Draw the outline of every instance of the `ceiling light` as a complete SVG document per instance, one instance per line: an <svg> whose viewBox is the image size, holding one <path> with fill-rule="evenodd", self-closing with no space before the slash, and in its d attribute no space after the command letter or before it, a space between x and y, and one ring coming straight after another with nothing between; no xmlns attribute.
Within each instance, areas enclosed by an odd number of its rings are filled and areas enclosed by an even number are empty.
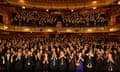
<svg viewBox="0 0 120 72"><path fill-rule="evenodd" d="M8 29L8 27L6 26L4 26L4 29Z"/></svg>
<svg viewBox="0 0 120 72"><path fill-rule="evenodd" d="M46 13L47 12L50 10L46 9Z"/></svg>
<svg viewBox="0 0 120 72"><path fill-rule="evenodd" d="M93 4L96 4L98 2L96 1L92 1Z"/></svg>
<svg viewBox="0 0 120 72"><path fill-rule="evenodd" d="M19 0L19 2L24 3L24 0Z"/></svg>
<svg viewBox="0 0 120 72"><path fill-rule="evenodd" d="M114 28L110 28L109 31L114 31L115 29Z"/></svg>
<svg viewBox="0 0 120 72"><path fill-rule="evenodd" d="M71 12L74 12L74 9L71 9Z"/></svg>
<svg viewBox="0 0 120 72"><path fill-rule="evenodd" d="M92 29L89 29L86 31L91 32L92 32Z"/></svg>
<svg viewBox="0 0 120 72"><path fill-rule="evenodd" d="M120 5L120 1L118 1L118 5Z"/></svg>
<svg viewBox="0 0 120 72"><path fill-rule="evenodd" d="M72 30L71 29L67 29L66 32L72 32Z"/></svg>
<svg viewBox="0 0 120 72"><path fill-rule="evenodd" d="M91 8L96 9L98 7L93 7Z"/></svg>
<svg viewBox="0 0 120 72"><path fill-rule="evenodd" d="M48 32L52 32L54 30L50 29L47 29Z"/></svg>
<svg viewBox="0 0 120 72"><path fill-rule="evenodd" d="M29 31L30 29L29 28L25 28L24 31Z"/></svg>
<svg viewBox="0 0 120 72"><path fill-rule="evenodd" d="M25 9L27 7L23 6L22 5L22 9Z"/></svg>

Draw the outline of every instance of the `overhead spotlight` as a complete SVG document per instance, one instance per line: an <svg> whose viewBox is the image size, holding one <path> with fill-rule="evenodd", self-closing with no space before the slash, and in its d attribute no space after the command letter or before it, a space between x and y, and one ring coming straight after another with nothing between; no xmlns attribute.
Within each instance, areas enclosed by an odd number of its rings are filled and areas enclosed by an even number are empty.
<svg viewBox="0 0 120 72"><path fill-rule="evenodd" d="M48 10L50 9L46 9L46 12L50 11Z"/></svg>
<svg viewBox="0 0 120 72"><path fill-rule="evenodd" d="M91 7L95 10L97 7Z"/></svg>
<svg viewBox="0 0 120 72"><path fill-rule="evenodd" d="M22 9L25 9L27 7L23 6L22 5Z"/></svg>

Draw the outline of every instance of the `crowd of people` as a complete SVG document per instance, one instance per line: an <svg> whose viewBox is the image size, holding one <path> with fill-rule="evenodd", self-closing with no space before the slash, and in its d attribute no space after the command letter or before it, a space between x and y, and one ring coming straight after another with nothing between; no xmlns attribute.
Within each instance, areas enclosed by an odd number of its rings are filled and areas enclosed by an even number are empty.
<svg viewBox="0 0 120 72"><path fill-rule="evenodd" d="M54 26L54 24L57 18L56 16L48 14L48 13L40 11L36 11L22 10L23 11L19 10L21 11L17 10L19 11L14 12L10 18L10 20L11 24L19 26L38 26L43 27L50 26Z"/></svg>
<svg viewBox="0 0 120 72"><path fill-rule="evenodd" d="M98 13L84 14L80 14L76 13L69 15L64 15L62 16L63 20L63 22L66 26L79 27L94 27L99 26L97 27L102 26L107 26L108 24L108 18L105 13L106 12L96 12Z"/></svg>
<svg viewBox="0 0 120 72"><path fill-rule="evenodd" d="M106 26L108 25L108 20L109 20L105 12L94 12L89 14L85 14L75 13L64 15L65 14L60 15L56 15L48 13L48 12L37 11L23 10L19 10L21 11L17 10L19 11L14 12L10 18L10 21L12 25L23 26L31 26L46 27L55 27L57 22L60 21L61 21L63 25L61 26L68 27L87 27Z"/></svg>
<svg viewBox="0 0 120 72"><path fill-rule="evenodd" d="M108 40L96 39L85 39L68 37L63 36L65 37L46 38L32 37L34 38L23 38L5 39L0 39L0 72L41 72L120 72L120 42L118 41L113 40L113 41Z"/></svg>

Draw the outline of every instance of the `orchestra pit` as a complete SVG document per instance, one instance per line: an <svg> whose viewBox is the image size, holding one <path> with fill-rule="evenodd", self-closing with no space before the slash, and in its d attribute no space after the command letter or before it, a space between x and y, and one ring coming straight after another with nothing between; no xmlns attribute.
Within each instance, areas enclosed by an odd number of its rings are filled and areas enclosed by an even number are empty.
<svg viewBox="0 0 120 72"><path fill-rule="evenodd" d="M0 0L0 72L120 72L120 0Z"/></svg>

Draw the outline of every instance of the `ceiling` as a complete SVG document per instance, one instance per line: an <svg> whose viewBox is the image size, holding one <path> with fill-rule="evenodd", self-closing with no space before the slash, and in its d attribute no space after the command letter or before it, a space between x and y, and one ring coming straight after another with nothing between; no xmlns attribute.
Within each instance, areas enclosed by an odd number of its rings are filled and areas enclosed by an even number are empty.
<svg viewBox="0 0 120 72"><path fill-rule="evenodd" d="M4 0L6 1L2 0L5 2L9 3L10 4L23 6L30 7L34 7L46 9L77 9L91 7L97 7L109 5L119 0Z"/></svg>

